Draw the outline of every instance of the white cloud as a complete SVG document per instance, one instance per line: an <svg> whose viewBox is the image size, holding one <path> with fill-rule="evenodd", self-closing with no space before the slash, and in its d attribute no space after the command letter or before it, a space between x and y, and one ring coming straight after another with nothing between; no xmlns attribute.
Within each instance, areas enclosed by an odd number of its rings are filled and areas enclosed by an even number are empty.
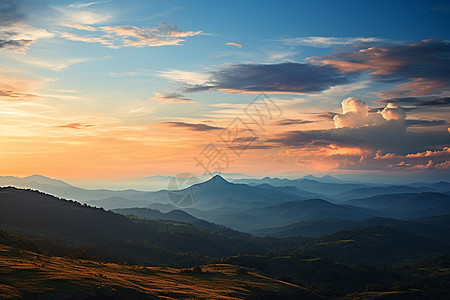
<svg viewBox="0 0 450 300"><path fill-rule="evenodd" d="M111 1L99 1L95 2L80 3L76 3L68 5L68 7L73 8L83 8L88 7L92 5L100 4L109 2Z"/></svg>
<svg viewBox="0 0 450 300"><path fill-rule="evenodd" d="M206 83L209 79L210 76L208 74L193 72L170 69L171 70L163 71L159 71L159 76L170 80L173 81L185 83L189 85L202 85Z"/></svg>
<svg viewBox="0 0 450 300"><path fill-rule="evenodd" d="M342 101L342 114L335 115L333 119L336 128L369 126L378 124L392 120L403 121L405 118L405 113L401 108L389 102L383 110L375 113L371 113L367 104L354 97L350 97Z"/></svg>
<svg viewBox="0 0 450 300"><path fill-rule="evenodd" d="M405 114L402 108L399 107L392 103L388 103L385 108L381 111L381 115L382 115L384 119L389 120L404 120L405 118Z"/></svg>

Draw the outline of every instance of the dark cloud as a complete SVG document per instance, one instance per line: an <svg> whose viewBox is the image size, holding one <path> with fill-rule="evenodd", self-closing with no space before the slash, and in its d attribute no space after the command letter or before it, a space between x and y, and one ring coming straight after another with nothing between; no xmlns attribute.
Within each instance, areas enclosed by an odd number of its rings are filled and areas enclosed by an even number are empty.
<svg viewBox="0 0 450 300"><path fill-rule="evenodd" d="M24 15L19 11L20 4L24 2L23 1L13 0L4 0L0 1L0 25L2 26L9 25L13 23L21 20L24 19Z"/></svg>
<svg viewBox="0 0 450 300"><path fill-rule="evenodd" d="M223 129L224 128L212 126L204 124L197 124L181 122L164 122L164 124L166 124L172 127L179 127L189 129L195 131L207 131Z"/></svg>
<svg viewBox="0 0 450 300"><path fill-rule="evenodd" d="M397 103L412 106L441 106L450 105L450 97L439 97L427 98L409 97L405 97L403 98L394 98L382 100L381 102L386 103Z"/></svg>
<svg viewBox="0 0 450 300"><path fill-rule="evenodd" d="M305 147L307 148L316 145L335 145L339 147L357 147L375 151L380 149L387 153L404 154L419 152L432 149L441 149L450 143L450 136L447 130L419 132L407 132L404 121L388 121L381 124L372 126L335 128L336 129L300 131L291 131L286 133L280 138L267 140L268 143L278 143L283 146L301 148Z"/></svg>
<svg viewBox="0 0 450 300"><path fill-rule="evenodd" d="M446 105L450 105L450 97L444 97L440 98L430 99L425 99L418 102L418 105L421 106L427 106Z"/></svg>
<svg viewBox="0 0 450 300"><path fill-rule="evenodd" d="M344 72L359 72L368 71L371 78L383 82L408 83L401 86L402 91L395 91L400 94L408 91L412 94L420 95L433 94L438 94L448 90L450 83L450 43L447 41L435 40L427 40L409 44L398 44L372 47L364 49L359 49L355 51L343 51L320 57L316 57L310 58L311 61L325 65L329 65L337 68Z"/></svg>
<svg viewBox="0 0 450 300"><path fill-rule="evenodd" d="M275 125L285 126L290 125L297 125L313 123L314 121L298 119L283 119L281 120L277 121L276 120Z"/></svg>
<svg viewBox="0 0 450 300"><path fill-rule="evenodd" d="M406 120L406 125L410 127L422 127L439 126L446 125L450 124L447 121L443 120Z"/></svg>
<svg viewBox="0 0 450 300"><path fill-rule="evenodd" d="M333 120L334 116L338 114L334 112L324 112L322 113L316 113L312 114L315 115L320 118Z"/></svg>
<svg viewBox="0 0 450 300"><path fill-rule="evenodd" d="M251 145L245 145L231 146L227 147L232 150L238 151L238 150L242 151L243 150L261 150L270 149L274 147L270 145L253 145L249 144Z"/></svg>
<svg viewBox="0 0 450 300"><path fill-rule="evenodd" d="M205 85L192 85L187 87L186 91L193 92L214 89L220 89L243 92L290 93L299 94L320 92L337 85L349 84L354 79L354 74L342 74L337 68L330 66L324 66L301 63L281 63L279 64L239 64L209 73L211 74L210 80Z"/></svg>
<svg viewBox="0 0 450 300"><path fill-rule="evenodd" d="M30 40L23 40L25 39L19 40L4 40L0 39L0 49L2 49L13 50L13 51L22 49L28 47L34 41Z"/></svg>
<svg viewBox="0 0 450 300"><path fill-rule="evenodd" d="M52 36L52 34L43 29L33 27L26 24L25 12L36 11L44 4L39 0L34 1L28 0L0 0L0 49L19 52L24 52L28 47L31 44L37 39Z"/></svg>
<svg viewBox="0 0 450 300"><path fill-rule="evenodd" d="M155 96L151 99L155 100L171 102L195 102L191 99L187 98L183 95L178 93L171 93L167 94L161 93L155 93Z"/></svg>

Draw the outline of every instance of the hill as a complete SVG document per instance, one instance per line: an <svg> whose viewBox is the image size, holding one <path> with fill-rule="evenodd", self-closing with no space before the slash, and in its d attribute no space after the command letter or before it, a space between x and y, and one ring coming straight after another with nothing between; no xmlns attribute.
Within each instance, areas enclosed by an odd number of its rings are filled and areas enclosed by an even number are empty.
<svg viewBox="0 0 450 300"><path fill-rule="evenodd" d="M0 263L2 278L0 285L0 299L159 299L179 299L183 298L198 299L260 299L264 298L303 299L320 299L317 295L306 289L296 285L269 278L254 270L227 264L214 264L188 269L178 269L165 267L131 266L80 259L53 257L35 253L0 244Z"/></svg>
<svg viewBox="0 0 450 300"><path fill-rule="evenodd" d="M260 248L244 234L240 237L209 231L192 225L155 220L131 219L121 215L58 198L35 191L10 188L0 188L0 227L9 231L36 238L50 238L73 244L77 244L88 249L90 254L114 260L121 259L138 261L142 262L147 261L160 264L165 263L174 265L199 263L205 261L206 256L222 256Z"/></svg>
<svg viewBox="0 0 450 300"><path fill-rule="evenodd" d="M191 224L196 227L205 229L209 230L213 232L221 233L225 234L229 236L248 236L247 234L235 231L227 227L220 225L215 224L195 217L182 210L172 210L166 213L162 213L161 211L155 209L145 208L128 208L124 209L116 209L112 211L121 215L132 216L139 218L171 221Z"/></svg>

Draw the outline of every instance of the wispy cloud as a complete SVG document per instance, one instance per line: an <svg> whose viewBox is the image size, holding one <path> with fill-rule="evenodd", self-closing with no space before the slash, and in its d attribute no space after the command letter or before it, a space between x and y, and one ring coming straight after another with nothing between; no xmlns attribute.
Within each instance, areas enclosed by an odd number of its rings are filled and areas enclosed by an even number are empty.
<svg viewBox="0 0 450 300"><path fill-rule="evenodd" d="M233 42L230 42L226 43L226 45L230 45L235 46L239 48L242 48L243 45L241 43Z"/></svg>
<svg viewBox="0 0 450 300"><path fill-rule="evenodd" d="M89 124L80 123L76 122L78 123L71 123L63 125L57 126L59 128L79 129L82 129L94 126L95 125Z"/></svg>
<svg viewBox="0 0 450 300"><path fill-rule="evenodd" d="M300 125L305 124L314 123L314 121L299 119L283 119L275 122L276 125L284 126L293 125Z"/></svg>
<svg viewBox="0 0 450 300"><path fill-rule="evenodd" d="M77 29L82 32L76 33L66 32L62 32L60 36L69 40L91 43L99 43L111 48L132 47L154 47L172 45L180 45L188 37L199 35L202 31L184 31L167 23L161 22L158 26L154 27L120 26L102 26L98 27L83 25L91 23L73 24L65 24L66 27ZM82 31L88 31L94 34L86 35Z"/></svg>
<svg viewBox="0 0 450 300"><path fill-rule="evenodd" d="M111 2L109 1L97 1L95 2L91 2L79 3L69 4L68 7L73 8L83 8L98 4L101 4Z"/></svg>
<svg viewBox="0 0 450 300"><path fill-rule="evenodd" d="M158 72L159 76L176 82L185 83L189 85L202 85L206 83L209 79L209 74L202 73L198 72L183 71L181 70L170 69L165 71L160 71Z"/></svg>
<svg viewBox="0 0 450 300"><path fill-rule="evenodd" d="M183 95L178 93L170 93L166 94L162 93L154 93L155 96L150 99L155 100L169 102L195 102L191 99L187 98Z"/></svg>
<svg viewBox="0 0 450 300"><path fill-rule="evenodd" d="M188 129L194 131L204 131L219 130L224 128L202 124L197 124L181 122L165 122L162 124L166 124L172 127L178 127Z"/></svg>
<svg viewBox="0 0 450 300"><path fill-rule="evenodd" d="M282 43L293 46L310 46L314 47L323 48L331 47L341 45L351 45L359 43L370 43L386 41L383 39L372 37L326 37L312 36L310 37L286 38L279 39Z"/></svg>

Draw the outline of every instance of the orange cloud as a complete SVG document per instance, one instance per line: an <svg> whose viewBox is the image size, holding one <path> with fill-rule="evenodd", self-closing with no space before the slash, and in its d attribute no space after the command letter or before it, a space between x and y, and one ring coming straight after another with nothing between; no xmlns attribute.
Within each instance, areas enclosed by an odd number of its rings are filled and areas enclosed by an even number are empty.
<svg viewBox="0 0 450 300"><path fill-rule="evenodd" d="M230 42L226 43L226 45L230 45L235 46L239 48L242 48L243 45L240 43L233 42Z"/></svg>
<svg viewBox="0 0 450 300"><path fill-rule="evenodd" d="M86 128L94 126L94 125L89 124L77 123L69 123L71 124L61 125L56 127L63 128L80 129Z"/></svg>

